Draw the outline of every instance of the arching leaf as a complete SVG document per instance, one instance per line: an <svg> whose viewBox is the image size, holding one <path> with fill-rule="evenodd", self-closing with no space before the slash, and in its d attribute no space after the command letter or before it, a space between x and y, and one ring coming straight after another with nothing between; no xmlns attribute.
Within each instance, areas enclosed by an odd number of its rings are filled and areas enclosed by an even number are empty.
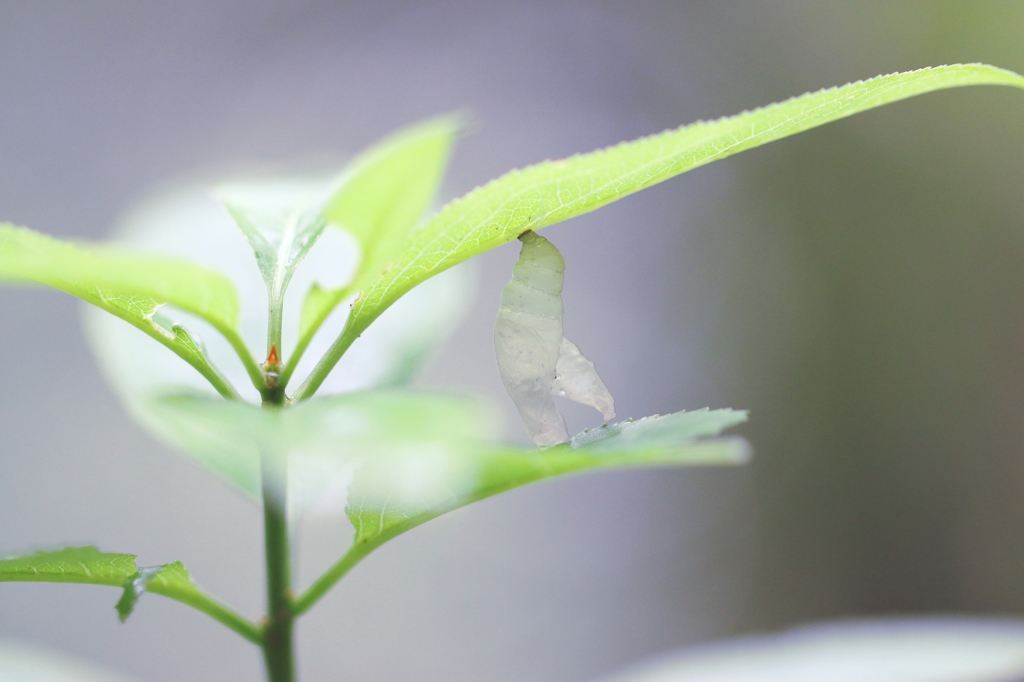
<svg viewBox="0 0 1024 682"><path fill-rule="evenodd" d="M537 230L588 212L701 165L870 109L940 89L987 84L1024 88L1024 76L984 64L960 64L887 75L811 93L718 120L700 122L570 158L544 162L509 173L452 202L412 234L401 255L391 267L361 289L341 336L298 394L299 399L309 397L347 348L378 315L414 286L456 264L512 240L528 230Z"/></svg>
<svg viewBox="0 0 1024 682"><path fill-rule="evenodd" d="M171 304L205 319L226 337L238 350L245 351L237 330L239 305L234 285L225 277L201 266L171 258L129 252L106 246L77 246L25 228L3 223L0 227L0 279L37 282L65 291L128 322L169 348L198 370L224 395L235 398L235 393L184 328L163 318L158 312L163 305Z"/></svg>

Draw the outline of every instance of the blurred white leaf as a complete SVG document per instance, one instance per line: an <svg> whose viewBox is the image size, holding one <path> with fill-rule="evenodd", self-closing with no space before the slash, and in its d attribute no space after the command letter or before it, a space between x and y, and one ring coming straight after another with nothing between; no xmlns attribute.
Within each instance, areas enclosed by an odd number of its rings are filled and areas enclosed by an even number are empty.
<svg viewBox="0 0 1024 682"><path fill-rule="evenodd" d="M127 678L43 648L18 642L0 641L0 681L5 682L129 682Z"/></svg>
<svg viewBox="0 0 1024 682"><path fill-rule="evenodd" d="M402 487L408 482L419 496L448 495L467 467L466 457L495 435L499 425L494 411L481 399L444 393L401 390L372 390L332 396L318 396L284 410L268 410L255 405L195 395L168 396L151 401L148 412L158 418L162 438L209 467L242 491L256 498L261 490L260 460L267 457L287 459L289 512L295 517L309 511L342 513L347 500L347 486L358 467L370 460L387 469L387 484Z"/></svg>
<svg viewBox="0 0 1024 682"><path fill-rule="evenodd" d="M641 665L623 675L608 678L603 682L1007 682L1024 679L1024 622L1015 620L949 617L924 619L888 619L838 622L804 627L773 635L747 637L699 646L679 653L664 656L655 662Z"/></svg>

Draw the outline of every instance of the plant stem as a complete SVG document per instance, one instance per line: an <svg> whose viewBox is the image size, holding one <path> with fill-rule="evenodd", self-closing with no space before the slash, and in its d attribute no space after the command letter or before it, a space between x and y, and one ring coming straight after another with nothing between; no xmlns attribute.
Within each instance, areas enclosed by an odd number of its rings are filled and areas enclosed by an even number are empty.
<svg viewBox="0 0 1024 682"><path fill-rule="evenodd" d="M267 599L267 620L264 627L262 645L268 682L294 682L293 626L294 618L291 609L290 573L287 522L283 507L269 495L264 502L264 518L266 543Z"/></svg>
<svg viewBox="0 0 1024 682"><path fill-rule="evenodd" d="M205 365L199 362L193 362L189 359L185 359L202 374L218 392L221 396L228 400L241 401L242 397L221 372L208 359Z"/></svg>
<svg viewBox="0 0 1024 682"><path fill-rule="evenodd" d="M285 389L287 382L280 382L282 342L283 291L268 290L268 321L267 360L261 365L262 371L262 386L260 390L264 405L273 408L281 407L286 401Z"/></svg>
<svg viewBox="0 0 1024 682"><path fill-rule="evenodd" d="M295 615L300 615L308 610L322 597L345 575L366 556L382 543L376 542L363 542L355 545L347 552L303 593L294 602L293 610Z"/></svg>
<svg viewBox="0 0 1024 682"><path fill-rule="evenodd" d="M395 537L433 518L437 514L422 514L392 525L384 531L371 537L355 539L351 548L307 589L292 602L292 612L295 617L306 612L356 565L374 550Z"/></svg>
<svg viewBox="0 0 1024 682"><path fill-rule="evenodd" d="M261 451L261 469L264 521L267 604L267 613L262 635L262 646L268 682L295 682L293 634L294 618L291 587L289 534L287 514L287 459L281 452ZM285 407L284 386L278 386L279 355L281 351L283 288L268 286L268 357L262 368L263 385L261 389L264 409L276 413Z"/></svg>
<svg viewBox="0 0 1024 682"><path fill-rule="evenodd" d="M283 296L283 292L270 291L268 294L268 325L267 352L269 356L271 348L275 348L279 358L283 357L282 338Z"/></svg>
<svg viewBox="0 0 1024 682"><path fill-rule="evenodd" d="M296 401L301 401L310 398L314 394L343 355L359 335L350 325L347 323L341 334L332 345L328 351L317 364L309 376L294 395Z"/></svg>
<svg viewBox="0 0 1024 682"><path fill-rule="evenodd" d="M264 375L259 365L252 355L241 336L234 329L219 329L223 335L235 351L246 370L254 387L258 390L262 390L264 386Z"/></svg>
<svg viewBox="0 0 1024 682"><path fill-rule="evenodd" d="M267 598L267 617L263 628L261 645L263 650L268 682L294 682L295 676L293 641L293 627L295 615L292 606L293 597L290 583L290 556L287 514L287 462L275 452L262 452L261 457L261 467L263 494ZM278 410L282 405L267 405L265 409Z"/></svg>
<svg viewBox="0 0 1024 682"><path fill-rule="evenodd" d="M263 634L260 628L255 624L229 607L203 592L199 590L181 591L166 587L158 583L152 583L147 587L150 593L164 596L190 606L220 622L249 641L261 646L263 641Z"/></svg>

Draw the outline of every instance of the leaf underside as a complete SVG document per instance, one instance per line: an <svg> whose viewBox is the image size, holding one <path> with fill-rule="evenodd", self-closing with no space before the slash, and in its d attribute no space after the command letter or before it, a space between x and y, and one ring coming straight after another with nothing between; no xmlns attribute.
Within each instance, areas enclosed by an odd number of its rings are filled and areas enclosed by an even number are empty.
<svg viewBox="0 0 1024 682"><path fill-rule="evenodd" d="M125 588L125 592L117 606L122 622L129 615L141 594L148 591L188 603L201 598L201 593L180 561L165 565L139 569L135 564L136 555L100 552L96 547L86 546L39 552L7 559L0 559L0 582L47 582L101 585Z"/></svg>
<svg viewBox="0 0 1024 682"><path fill-rule="evenodd" d="M567 443L543 450L526 447L480 442L442 457L428 450L401 455L387 454L365 460L351 475L346 512L355 532L350 550L295 600L295 613L302 613L310 608L361 559L388 540L427 521L471 503L534 482L563 475L603 469L680 466L736 465L749 459L749 446L740 438L716 438L725 429L746 421L746 411L705 409L618 423L583 432Z"/></svg>
<svg viewBox="0 0 1024 682"><path fill-rule="evenodd" d="M350 486L347 513L355 530L354 546L364 543L376 545L442 514L474 502L527 484L562 475L593 470L669 466L723 465L744 463L750 455L746 442L738 438L714 438L730 427L746 421L747 412L726 409L714 410L706 409L625 421L583 432L567 443L543 450L494 444L482 447L461 463L462 483L424 492L403 487L402 471L385 459L370 461L357 471Z"/></svg>

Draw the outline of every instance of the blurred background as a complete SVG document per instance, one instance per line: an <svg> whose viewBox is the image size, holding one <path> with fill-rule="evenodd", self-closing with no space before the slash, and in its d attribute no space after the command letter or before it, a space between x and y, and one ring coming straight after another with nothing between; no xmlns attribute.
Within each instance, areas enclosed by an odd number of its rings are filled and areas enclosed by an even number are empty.
<svg viewBox="0 0 1024 682"><path fill-rule="evenodd" d="M954 612L1016 614L1024 605L1024 229L1024 95L1007 89L971 88L933 94L873 111L703 168L545 232L567 259L565 332L595 361L625 418L707 406L749 408L756 461L745 469L629 472L554 481L510 493L450 514L393 541L364 562L300 624L300 666L305 680L589 680L653 653L720 636L859 614ZM465 109L476 123L456 151L443 199L454 197L506 170L874 75L944 63L982 61L1024 72L1024 5L1012 2L505 2L110 2L71 3L34 0L0 5L0 218L66 237L103 238L138 199L168 182L216 167L346 158L395 128L434 114ZM0 325L6 390L0 392L0 554L73 543L138 554L142 565L181 559L202 585L254 617L262 609L261 531L259 510L195 464L157 444L126 416L97 371L80 332L78 302L56 291L0 290ZM114 617L115 590L66 585L4 584L0 590L0 635L56 648L149 681L260 679L259 652L207 618L167 599L147 598L125 626ZM518 250L511 244L480 257L480 283L471 313L419 382L489 393L507 407L509 439L524 439L497 377L490 338L499 295ZM300 544L299 582L308 582L348 544L346 521L310 523ZM570 432L597 424L597 414L569 410Z"/></svg>

